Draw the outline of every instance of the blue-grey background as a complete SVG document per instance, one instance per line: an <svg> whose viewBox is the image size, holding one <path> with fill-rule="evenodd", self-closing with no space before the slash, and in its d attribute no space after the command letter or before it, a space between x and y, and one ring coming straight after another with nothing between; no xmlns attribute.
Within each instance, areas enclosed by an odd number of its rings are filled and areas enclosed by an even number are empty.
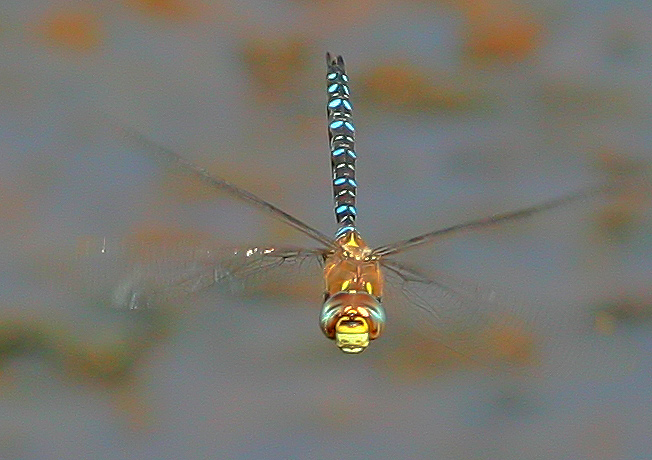
<svg viewBox="0 0 652 460"><path fill-rule="evenodd" d="M479 370L439 361L412 345L421 341L407 333L380 340L360 357L343 356L317 330L320 280L276 279L244 298L227 289L209 290L167 312L133 320L101 307L87 279L104 275L88 272L74 248L89 240L211 241L224 246L283 243L310 244L302 236L225 196L210 196L187 180L169 174L107 121L107 114L329 233L334 232L325 115L325 51L343 54L348 64L357 133L359 227L370 245L381 245L431 229L527 205L593 184L620 169L645 171L651 159L652 5L642 1L463 1L242 2L185 0L104 2L5 0L0 7L0 402L0 459L96 458L101 459L168 458L265 459L312 458L517 459L643 459L652 456L652 389L649 328L651 266L649 197L639 190L614 202L593 200L480 235L467 235L403 256L403 260L508 292L538 307L586 312L611 305L602 328L614 339L614 356L605 356L606 367L534 380L492 379ZM568 354L592 353L568 347Z"/></svg>

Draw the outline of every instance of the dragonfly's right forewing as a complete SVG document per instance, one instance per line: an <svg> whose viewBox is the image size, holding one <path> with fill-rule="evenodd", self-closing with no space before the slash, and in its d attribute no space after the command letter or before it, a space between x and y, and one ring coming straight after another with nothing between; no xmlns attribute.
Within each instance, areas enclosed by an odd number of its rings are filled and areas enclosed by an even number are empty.
<svg viewBox="0 0 652 460"><path fill-rule="evenodd" d="M159 245L110 243L104 240L99 244L88 245L81 250L78 260L90 289L107 298L113 307L134 310L156 308L166 305L176 305L191 295L213 286L227 286L234 290L246 290L260 281L273 281L285 277L288 272L311 269L317 274L326 251L291 247L254 247L243 249L231 249L227 248L209 249L183 246L163 247Z"/></svg>

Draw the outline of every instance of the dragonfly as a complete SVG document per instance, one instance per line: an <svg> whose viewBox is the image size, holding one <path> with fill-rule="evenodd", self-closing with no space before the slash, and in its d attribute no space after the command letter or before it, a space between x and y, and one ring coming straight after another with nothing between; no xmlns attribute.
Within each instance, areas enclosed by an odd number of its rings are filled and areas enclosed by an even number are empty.
<svg viewBox="0 0 652 460"><path fill-rule="evenodd" d="M429 231L388 245L372 247L366 243L356 225L357 207L355 128L352 120L349 81L343 57L327 54L326 92L328 97L326 106L331 164L333 198L337 230L332 238L253 193L215 175L141 133L123 125L117 126L125 136L138 143L169 167L185 172L214 189L224 192L277 219L318 243L318 248L292 247L251 247L241 251L230 251L227 256L207 251L192 259L192 263L179 269L173 279L157 280L153 285L165 291L196 292L227 280L269 273L275 268L289 265L299 266L306 261L316 261L322 270L324 298L319 317L319 326L324 335L346 354L358 354L367 349L371 342L382 336L387 324L387 316L383 305L386 285L397 286L403 303L439 330L448 328L448 333L439 332L435 339L449 349L464 354L468 350L460 343L470 343L470 335L490 331L507 332L508 317L498 318L490 313L492 305L507 304L495 292L441 273L432 276L396 260L396 255L432 244L449 237L490 228L531 217L540 213L603 194L607 188L602 186L577 191L524 208ZM144 278L154 279L157 275L141 267L137 272L143 276L133 276L116 291L115 302L130 309L148 308L153 302ZM156 273L165 272L159 266ZM450 339L455 334L459 340Z"/></svg>

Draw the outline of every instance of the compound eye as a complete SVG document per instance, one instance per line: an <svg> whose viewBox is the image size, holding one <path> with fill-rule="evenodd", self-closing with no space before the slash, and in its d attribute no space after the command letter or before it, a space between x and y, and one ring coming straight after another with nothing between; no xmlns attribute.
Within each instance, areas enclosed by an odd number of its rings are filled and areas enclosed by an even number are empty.
<svg viewBox="0 0 652 460"><path fill-rule="evenodd" d="M344 352L354 354L360 353L368 347L370 340L368 323L366 319L359 316L352 317L354 318L343 317L337 322L335 335L336 345Z"/></svg>
<svg viewBox="0 0 652 460"><path fill-rule="evenodd" d="M360 353L368 346L370 341L380 336L384 328L385 320L385 315L378 299L366 292L350 292L342 291L328 298L323 305L320 318L320 325L323 332L327 337L336 341L336 345L345 353Z"/></svg>

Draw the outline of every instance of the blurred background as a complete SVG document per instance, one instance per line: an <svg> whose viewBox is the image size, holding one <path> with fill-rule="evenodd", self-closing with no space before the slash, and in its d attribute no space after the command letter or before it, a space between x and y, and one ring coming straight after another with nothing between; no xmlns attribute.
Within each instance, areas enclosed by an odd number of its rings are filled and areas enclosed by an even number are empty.
<svg viewBox="0 0 652 460"><path fill-rule="evenodd" d="M649 190L638 185L612 198L587 201L480 234L469 234L403 255L401 259L427 271L441 271L517 296L534 320L542 311L553 319L540 332L555 337L571 311L590 339L556 344L574 365L550 369L540 378L501 377L444 352L423 329L400 325L409 308L396 314L388 304L389 331L360 357L345 356L318 332L317 319L322 298L320 275L302 277L290 271L261 276L258 284L207 290L194 298L135 316L107 307L122 268L100 269L79 250L102 240L247 247L262 244L312 245L287 226L162 167L108 121L108 115L330 234L336 230L332 209L325 109L325 51L343 55L347 62L357 134L359 227L367 242L374 247L430 230L539 202L617 176L646 175L652 160L652 4L644 1L583 0L312 1L241 2L186 0L60 1L4 0L0 6L0 335L0 459L131 458L196 459L379 458L434 459L642 459L652 456L651 223Z"/></svg>

